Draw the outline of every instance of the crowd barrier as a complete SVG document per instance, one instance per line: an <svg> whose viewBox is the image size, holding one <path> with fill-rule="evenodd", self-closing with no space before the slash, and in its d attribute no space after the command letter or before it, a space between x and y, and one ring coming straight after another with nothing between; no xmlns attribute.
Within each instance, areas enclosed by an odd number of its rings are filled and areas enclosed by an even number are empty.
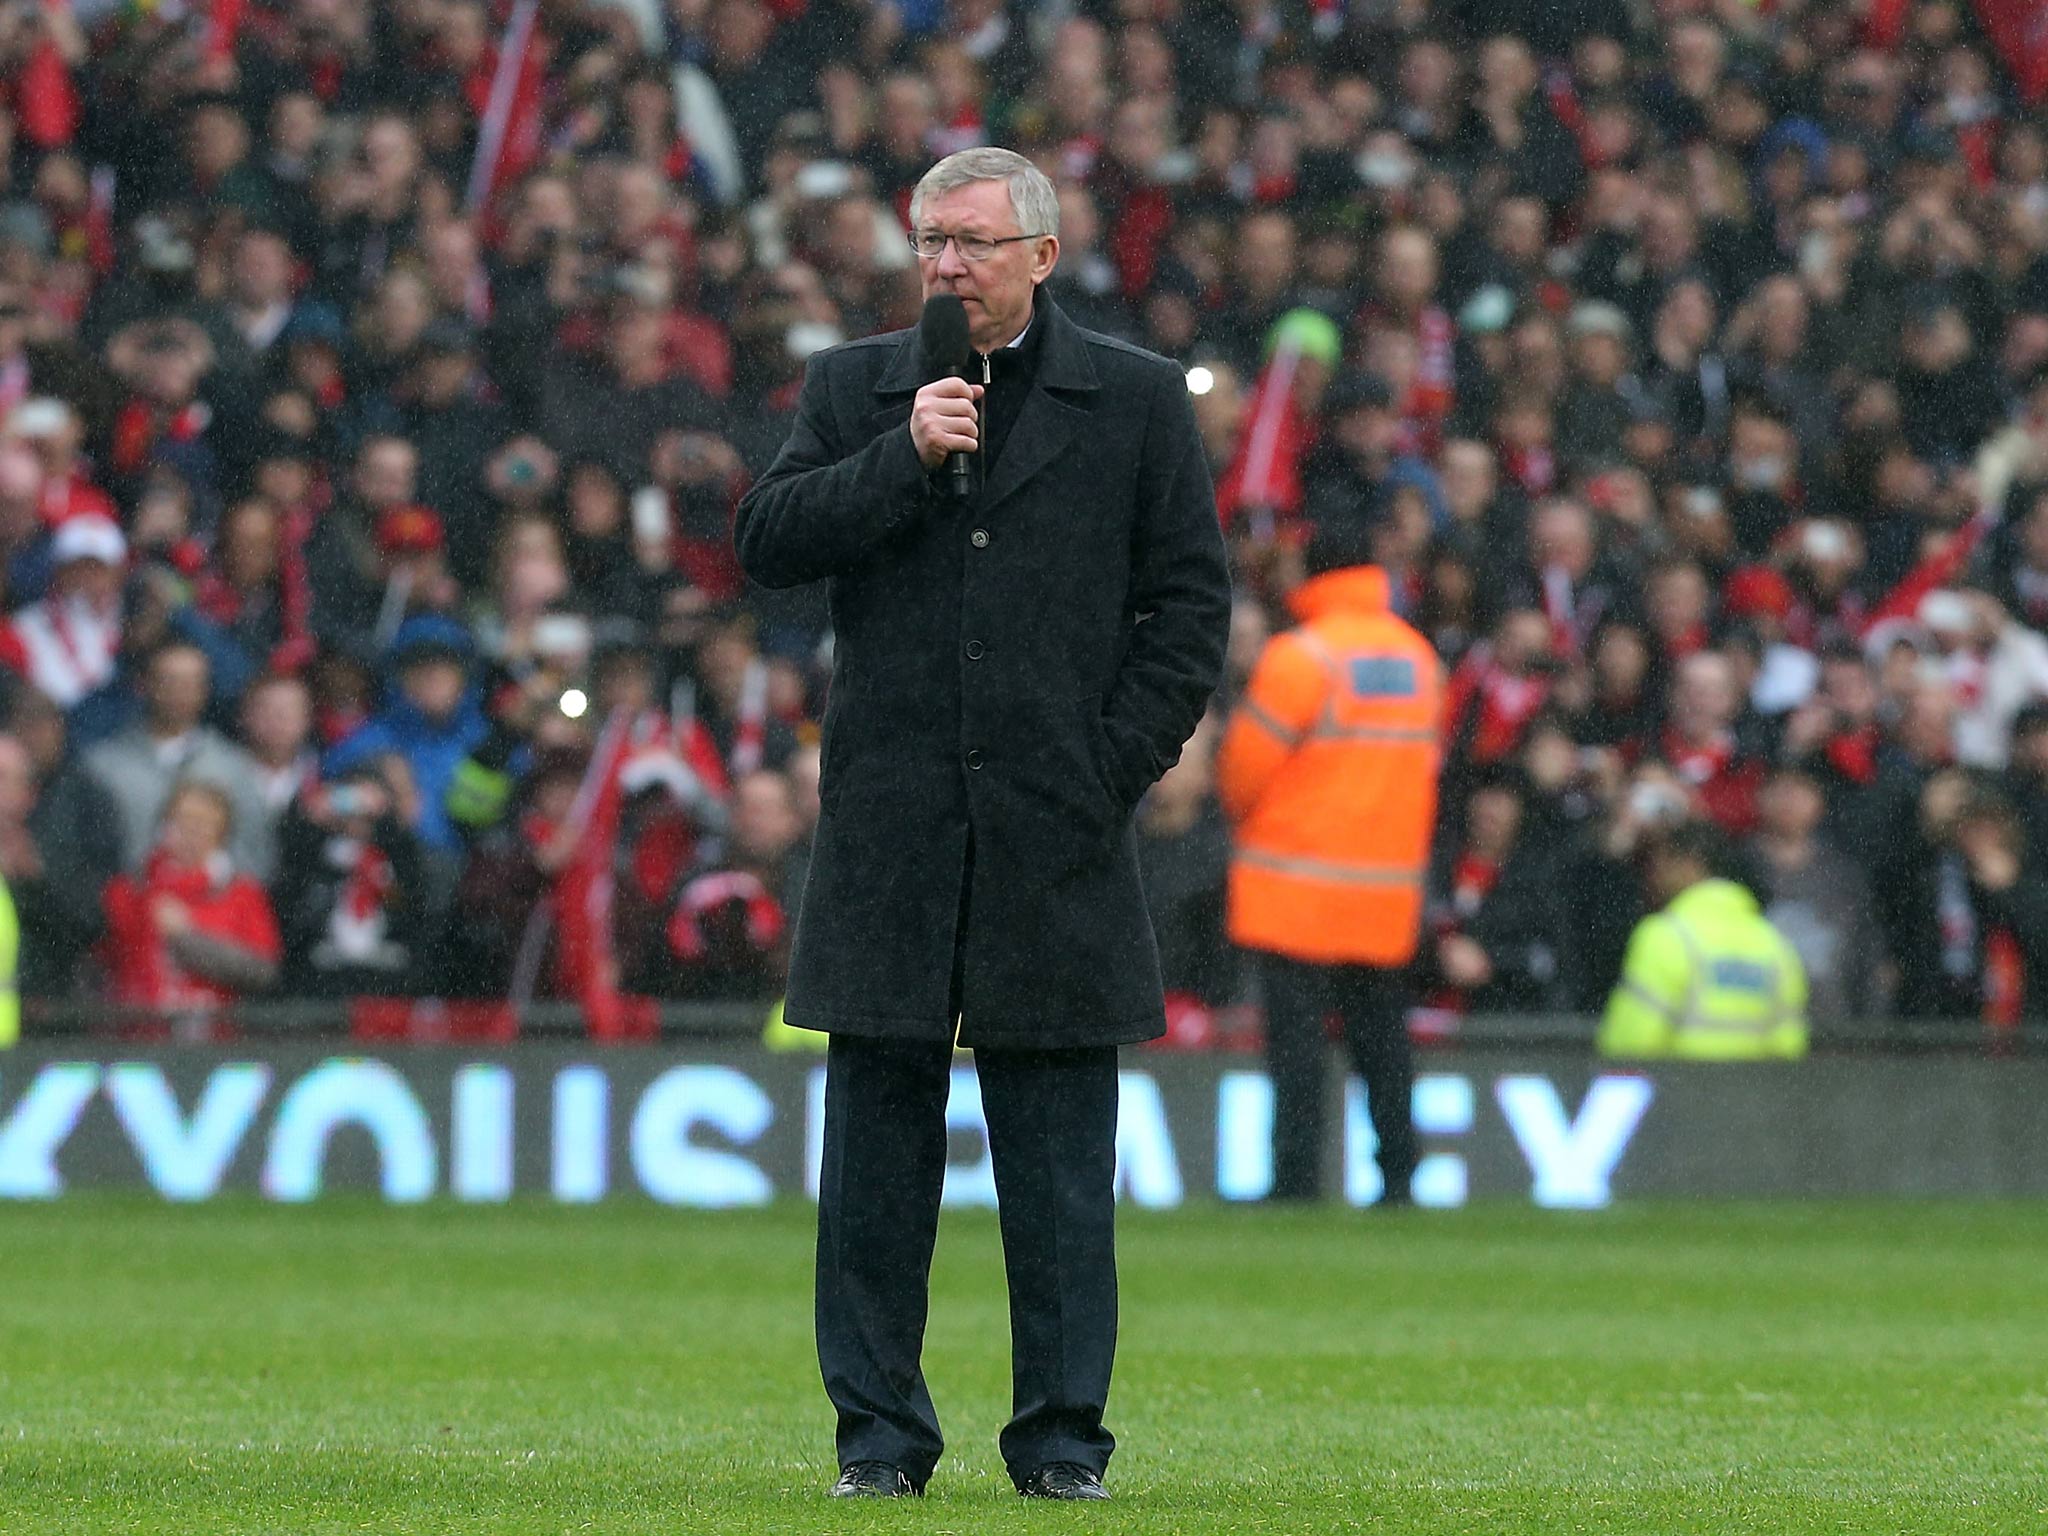
<svg viewBox="0 0 2048 1536"><path fill-rule="evenodd" d="M677 1014L659 1043L600 1046L573 1039L537 1014L518 1040L393 1045L306 1037L319 1011L245 1017L241 1037L221 1043L144 1043L96 1034L37 1034L0 1056L0 1199L41 1200L101 1188L152 1190L167 1200L194 1201L237 1192L288 1202L359 1191L391 1202L646 1199L688 1207L731 1207L815 1194L821 1130L823 1062L811 1051L771 1051L758 1042L759 1008ZM1503 1198L1568 1209L1668 1197L2033 1196L2048 1194L2048 1056L2021 1043L1993 1053L1974 1031L1893 1027L1791 1064L1622 1066L1597 1060L1587 1047L1587 1020L1469 1020L1455 1040L1421 1052L1413 1105L1424 1156L1414 1193L1424 1206ZM1257 1199L1270 1183L1271 1089L1254 1054L1126 1051L1118 1139L1119 1195L1135 1207ZM1378 1198L1372 1129L1358 1084L1330 1074L1329 1188L1357 1206ZM963 1055L953 1078L948 1204L992 1205L995 1194L971 1060Z"/></svg>

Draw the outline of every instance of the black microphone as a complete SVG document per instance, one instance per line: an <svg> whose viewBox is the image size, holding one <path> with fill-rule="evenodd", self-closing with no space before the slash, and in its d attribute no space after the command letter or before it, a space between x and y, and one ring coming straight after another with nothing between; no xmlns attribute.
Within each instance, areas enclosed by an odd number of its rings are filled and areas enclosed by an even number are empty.
<svg viewBox="0 0 2048 1536"><path fill-rule="evenodd" d="M918 335L927 381L943 377L967 378L972 352L969 325L962 300L955 294L941 291L925 300ZM946 462L952 496L963 500L972 494L973 475L967 451L952 451Z"/></svg>

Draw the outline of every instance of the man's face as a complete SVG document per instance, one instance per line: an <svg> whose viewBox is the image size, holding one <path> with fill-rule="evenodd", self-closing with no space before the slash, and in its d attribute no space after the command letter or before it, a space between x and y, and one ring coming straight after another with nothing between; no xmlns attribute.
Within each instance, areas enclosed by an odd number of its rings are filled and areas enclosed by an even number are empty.
<svg viewBox="0 0 2048 1536"><path fill-rule="evenodd" d="M64 597L79 597L94 608L110 609L120 596L123 578L119 569L95 558L85 558L68 562L55 573L54 590Z"/></svg>
<svg viewBox="0 0 2048 1536"><path fill-rule="evenodd" d="M311 703L305 685L289 678L270 681L249 691L243 710L244 739L262 757L288 761L305 746L311 735Z"/></svg>
<svg viewBox="0 0 2048 1536"><path fill-rule="evenodd" d="M2048 495L2040 497L2021 527L2019 541L2025 563L2037 571L2048 572Z"/></svg>
<svg viewBox="0 0 2048 1536"><path fill-rule="evenodd" d="M1388 236L1383 247L1378 280L1382 293L1389 303L1402 310L1413 310L1427 303L1434 292L1437 280L1437 262L1434 247L1427 236L1416 230L1403 230Z"/></svg>
<svg viewBox="0 0 2048 1536"><path fill-rule="evenodd" d="M170 733L179 734L197 724L206 707L210 686L209 668L204 656L196 651L179 648L165 652L157 657L149 672L148 705L152 719L158 727Z"/></svg>
<svg viewBox="0 0 2048 1536"><path fill-rule="evenodd" d="M464 669L453 660L436 656L415 661L405 669L401 679L401 687L406 698L431 721L440 722L452 717L461 700L465 685Z"/></svg>
<svg viewBox="0 0 2048 1536"><path fill-rule="evenodd" d="M1005 345L1023 330L1030 315L1035 289L1055 269L1060 249L1058 237L1046 235L998 245L985 261L970 261L961 255L957 241L948 241L938 256L918 258L922 293L927 299L940 292L959 295L967 311L972 344L985 353ZM926 199L920 207L920 230L1003 239L1024 233L1018 225L1006 182L981 180Z"/></svg>
<svg viewBox="0 0 2048 1536"><path fill-rule="evenodd" d="M162 843L175 862L188 868L198 868L225 845L229 828L227 813L214 795L188 790L177 796L166 813L161 836Z"/></svg>
<svg viewBox="0 0 2048 1536"><path fill-rule="evenodd" d="M1823 669L1822 694L1825 703L1852 725L1860 725L1874 716L1878 704L1876 684L1867 665L1846 657L1828 660Z"/></svg>
<svg viewBox="0 0 2048 1536"><path fill-rule="evenodd" d="M0 286L0 357L11 357L20 351L26 340L29 314L26 296L17 288Z"/></svg>
<svg viewBox="0 0 2048 1536"><path fill-rule="evenodd" d="M250 233L237 244L232 279L236 301L251 308L261 308L284 301L289 296L291 280L291 254L283 240L270 233Z"/></svg>
<svg viewBox="0 0 2048 1536"><path fill-rule="evenodd" d="M416 455L409 445L395 439L385 439L375 443L365 450L357 471L357 489L361 498L371 509L380 511L391 506L407 503L415 499Z"/></svg>
<svg viewBox="0 0 2048 1536"><path fill-rule="evenodd" d="M733 841L743 854L766 861L781 858L793 846L801 831L788 784L779 774L759 773L744 778L735 794L732 816Z"/></svg>
<svg viewBox="0 0 2048 1536"><path fill-rule="evenodd" d="M1702 879L1705 873L1693 859L1660 850L1649 858L1646 871L1646 881L1653 903L1659 907L1664 906Z"/></svg>
<svg viewBox="0 0 2048 1536"><path fill-rule="evenodd" d="M1236 253L1236 264L1240 278L1257 296L1270 297L1281 291L1293 280L1295 268L1295 243L1292 225L1284 216L1268 215L1250 219L1240 229Z"/></svg>
<svg viewBox="0 0 2048 1536"><path fill-rule="evenodd" d="M1505 851L1513 842L1519 827L1522 809L1520 799L1510 791L1495 786L1476 792L1468 806L1468 828L1470 839L1474 844L1498 852Z"/></svg>
<svg viewBox="0 0 2048 1536"><path fill-rule="evenodd" d="M1492 502L1496 486L1493 453L1481 442L1462 440L1447 445L1442 453L1441 472L1446 496L1455 513L1461 517L1475 517Z"/></svg>
<svg viewBox="0 0 2048 1536"><path fill-rule="evenodd" d="M17 825L27 818L35 799L33 769L29 753L21 743L12 737L0 737L0 825Z"/></svg>
<svg viewBox="0 0 2048 1536"><path fill-rule="evenodd" d="M2037 726L2015 737L2012 748L2012 763L2015 770L2039 780L2048 781L2048 727Z"/></svg>
<svg viewBox="0 0 2048 1536"><path fill-rule="evenodd" d="M1818 786L1804 774L1788 774L1778 776L1767 783L1759 799L1759 810L1765 830L1776 837L1804 838L1817 827L1822 816L1823 802Z"/></svg>
<svg viewBox="0 0 2048 1536"><path fill-rule="evenodd" d="M1697 738L1726 728L1735 716L1738 701L1737 684L1732 669L1723 657L1700 655L1688 659L1680 671L1674 689L1674 714L1681 729Z"/></svg>

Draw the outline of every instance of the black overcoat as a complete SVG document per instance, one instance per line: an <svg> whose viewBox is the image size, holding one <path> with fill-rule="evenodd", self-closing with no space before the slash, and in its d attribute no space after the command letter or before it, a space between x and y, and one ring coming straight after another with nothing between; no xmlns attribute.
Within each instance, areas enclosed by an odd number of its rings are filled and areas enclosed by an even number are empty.
<svg viewBox="0 0 2048 1536"><path fill-rule="evenodd" d="M866 338L812 356L788 443L738 508L734 539L746 573L769 588L827 579L836 648L824 728L820 823L797 925L785 1018L800 1027L867 1036L954 1038L951 984L965 894L957 1039L964 1045L1043 1047L1121 1044L1160 1035L1164 1011L1156 945L1141 891L1131 813L1144 790L1176 760L1218 684L1226 643L1231 590L1210 478L1181 369L1166 359L1076 326L1040 291L1033 323L1047 326L1030 388L984 484L958 502L924 471L907 430L914 393L925 380L915 331Z"/></svg>

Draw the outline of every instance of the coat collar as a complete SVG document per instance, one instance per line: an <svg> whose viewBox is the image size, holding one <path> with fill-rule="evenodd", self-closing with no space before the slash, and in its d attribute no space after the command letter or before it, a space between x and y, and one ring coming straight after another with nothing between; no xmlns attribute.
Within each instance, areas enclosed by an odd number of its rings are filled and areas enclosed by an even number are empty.
<svg viewBox="0 0 2048 1536"><path fill-rule="evenodd" d="M1065 451L1090 409L1087 400L1100 386L1084 335L1041 287L1036 297L1033 324L1045 327L1031 386L995 466L981 492L978 509L985 512L1010 495ZM908 395L925 383L916 330L907 331L874 389L877 395Z"/></svg>
<svg viewBox="0 0 2048 1536"><path fill-rule="evenodd" d="M1045 324L1046 330L1034 380L1034 393L1039 389L1085 392L1097 389L1100 384L1079 328L1067 317L1041 285L1034 301L1034 325ZM916 329L905 330L873 390L877 395L913 393L926 382Z"/></svg>

